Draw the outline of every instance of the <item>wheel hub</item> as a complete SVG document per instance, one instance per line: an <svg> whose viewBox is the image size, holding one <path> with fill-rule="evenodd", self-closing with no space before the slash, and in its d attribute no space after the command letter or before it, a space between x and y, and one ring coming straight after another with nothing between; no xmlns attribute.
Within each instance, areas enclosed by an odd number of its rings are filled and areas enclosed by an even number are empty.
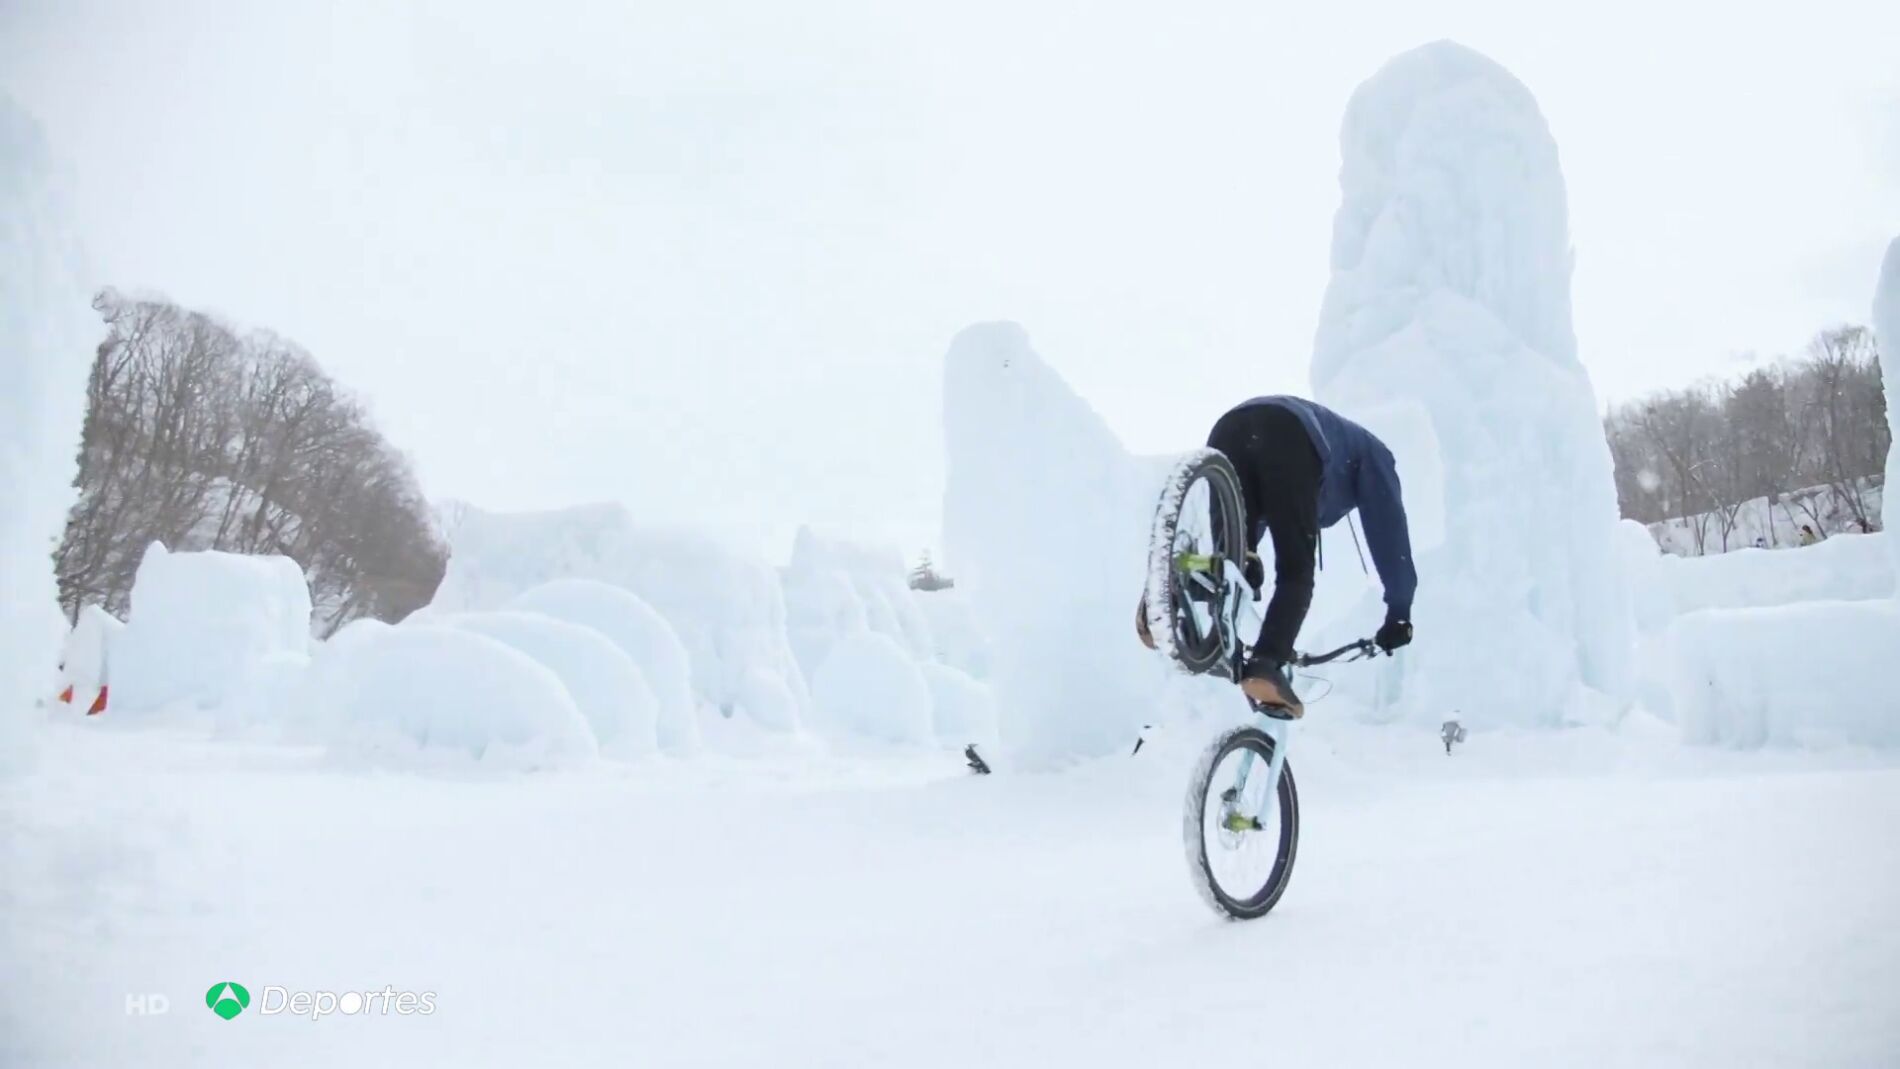
<svg viewBox="0 0 1900 1069"><path fill-rule="evenodd" d="M1246 833L1265 830L1256 816L1245 814L1239 807L1236 789L1230 787L1222 793L1219 826L1225 834L1221 837L1224 844L1231 848L1237 847Z"/></svg>

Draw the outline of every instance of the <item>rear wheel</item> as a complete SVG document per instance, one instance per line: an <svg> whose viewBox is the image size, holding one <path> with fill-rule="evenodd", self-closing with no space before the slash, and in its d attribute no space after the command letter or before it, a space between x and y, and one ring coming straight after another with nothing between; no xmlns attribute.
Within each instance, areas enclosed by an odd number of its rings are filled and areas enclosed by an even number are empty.
<svg viewBox="0 0 1900 1069"><path fill-rule="evenodd" d="M1163 651L1187 672L1202 673L1226 667L1228 621L1223 619L1227 589L1225 561L1244 566L1246 552L1243 507L1238 477L1228 459L1217 450L1203 449L1184 457L1171 473L1159 499L1151 533L1145 600L1148 630Z"/></svg>
<svg viewBox="0 0 1900 1069"><path fill-rule="evenodd" d="M1289 883L1297 851L1299 820L1298 795L1290 765L1283 762L1277 784L1270 781L1275 740L1259 728L1237 727L1213 741L1197 764L1189 784L1183 822L1184 841L1191 874L1201 895L1215 910L1232 919L1254 919L1274 908Z"/></svg>

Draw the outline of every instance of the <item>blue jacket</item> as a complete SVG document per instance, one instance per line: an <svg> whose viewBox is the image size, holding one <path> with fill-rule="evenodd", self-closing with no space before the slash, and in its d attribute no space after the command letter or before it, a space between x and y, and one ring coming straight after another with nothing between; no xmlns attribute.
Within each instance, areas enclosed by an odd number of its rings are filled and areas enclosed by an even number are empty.
<svg viewBox="0 0 1900 1069"><path fill-rule="evenodd" d="M1394 615L1409 619L1417 581L1395 460L1389 448L1367 429L1315 402L1293 396L1278 395L1254 398L1239 406L1276 405L1297 415L1313 442L1321 463L1322 476L1317 517L1322 528L1332 526L1354 509L1359 509L1368 547L1384 589L1384 601Z"/></svg>

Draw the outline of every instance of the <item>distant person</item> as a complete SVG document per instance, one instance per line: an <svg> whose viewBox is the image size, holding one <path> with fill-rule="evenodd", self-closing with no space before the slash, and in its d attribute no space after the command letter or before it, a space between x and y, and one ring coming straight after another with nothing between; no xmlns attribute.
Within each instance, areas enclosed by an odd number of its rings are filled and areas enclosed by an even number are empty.
<svg viewBox="0 0 1900 1069"><path fill-rule="evenodd" d="M1767 542L1765 536L1757 535L1753 544L1755 548L1762 549L1767 549Z"/></svg>
<svg viewBox="0 0 1900 1069"><path fill-rule="evenodd" d="M1813 545L1817 540L1816 534L1810 525L1802 525L1799 536L1799 545L1804 546Z"/></svg>
<svg viewBox="0 0 1900 1069"><path fill-rule="evenodd" d="M1861 533L1874 533L1870 523L1867 519L1862 518L1855 521Z"/></svg>

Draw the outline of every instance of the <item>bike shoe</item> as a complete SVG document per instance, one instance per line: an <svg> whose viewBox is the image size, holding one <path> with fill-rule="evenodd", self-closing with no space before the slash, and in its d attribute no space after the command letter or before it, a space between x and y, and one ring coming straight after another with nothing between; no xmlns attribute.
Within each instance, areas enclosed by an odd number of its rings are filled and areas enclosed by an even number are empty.
<svg viewBox="0 0 1900 1069"><path fill-rule="evenodd" d="M1249 659L1243 670L1240 687L1245 695L1267 715L1282 719L1300 719L1303 715L1304 707L1291 685L1279 661L1268 658L1257 657Z"/></svg>

